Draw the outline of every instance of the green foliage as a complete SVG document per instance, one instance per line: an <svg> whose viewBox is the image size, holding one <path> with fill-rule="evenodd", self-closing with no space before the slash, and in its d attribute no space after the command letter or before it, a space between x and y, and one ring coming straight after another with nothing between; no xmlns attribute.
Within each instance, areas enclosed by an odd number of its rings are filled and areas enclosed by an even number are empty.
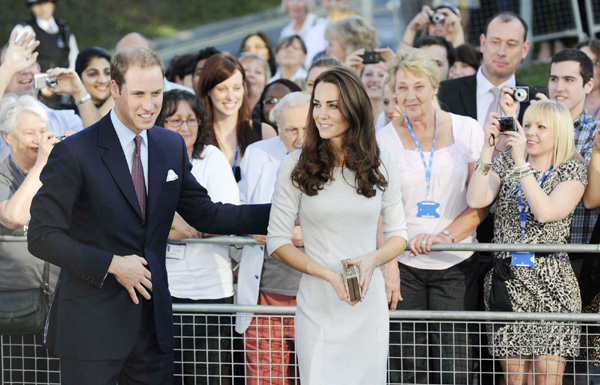
<svg viewBox="0 0 600 385"><path fill-rule="evenodd" d="M70 25L77 39L80 49L92 46L99 46L112 50L119 39L128 32L139 32L151 38L169 35L181 30L189 29L206 24L276 7L280 4L281 0L190 0L180 1L158 0L58 0L54 17L65 19ZM2 10L2 22L0 28L0 38L2 42L7 42L13 26L32 17L25 0L0 0L0 6Z"/></svg>
<svg viewBox="0 0 600 385"><path fill-rule="evenodd" d="M529 68L524 68L517 70L516 77L520 83L526 84L532 87L538 85L548 85L550 63L540 63L538 64L534 64Z"/></svg>

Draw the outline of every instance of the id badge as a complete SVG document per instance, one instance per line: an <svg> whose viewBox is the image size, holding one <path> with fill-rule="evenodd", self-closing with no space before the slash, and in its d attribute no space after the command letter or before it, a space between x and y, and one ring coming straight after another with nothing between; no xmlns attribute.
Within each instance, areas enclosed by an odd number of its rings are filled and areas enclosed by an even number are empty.
<svg viewBox="0 0 600 385"><path fill-rule="evenodd" d="M184 260L185 256L186 243L167 243L166 258L170 259L183 260Z"/></svg>
<svg viewBox="0 0 600 385"><path fill-rule="evenodd" d="M535 253L531 252L512 252L512 257L511 266L528 267L534 267L535 265Z"/></svg>
<svg viewBox="0 0 600 385"><path fill-rule="evenodd" d="M440 215L437 210L440 208L440 204L434 201L429 200L425 201L418 202L418 207L417 218L440 218Z"/></svg>

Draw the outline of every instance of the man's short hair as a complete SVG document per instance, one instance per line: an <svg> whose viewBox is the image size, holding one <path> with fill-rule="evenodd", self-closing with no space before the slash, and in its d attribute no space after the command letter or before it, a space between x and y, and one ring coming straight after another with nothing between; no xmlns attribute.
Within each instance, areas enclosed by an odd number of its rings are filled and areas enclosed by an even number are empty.
<svg viewBox="0 0 600 385"><path fill-rule="evenodd" d="M193 74L194 72L197 61L197 54L184 54L186 55L176 56L170 60L169 65L166 71L165 76L169 81L174 82L176 81L176 77L183 79L185 76Z"/></svg>
<svg viewBox="0 0 600 385"><path fill-rule="evenodd" d="M524 28L524 36L523 41L525 42L527 39L528 30L528 26L524 19L514 12L510 11L505 11L496 14L491 17L486 24L484 31L484 35L488 36L487 35L489 26L493 20L498 19L504 23L509 22L513 20L518 20Z"/></svg>
<svg viewBox="0 0 600 385"><path fill-rule="evenodd" d="M553 56L551 60L551 65L555 63L570 61L578 62L580 65L580 73L583 79L583 86L593 77L593 63L591 59L582 51L574 48L567 48L560 51Z"/></svg>
<svg viewBox="0 0 600 385"><path fill-rule="evenodd" d="M205 60L215 54L221 53L221 51L212 46L199 50L199 51L193 66L194 71L197 66L198 62L202 61L200 60Z"/></svg>
<svg viewBox="0 0 600 385"><path fill-rule="evenodd" d="M111 75L111 79L115 81L120 91L123 84L125 84L125 75L130 67L135 66L145 69L156 66L160 68L162 76L164 77L165 71L163 60L157 53L150 49L143 47L131 47L118 52L112 58L110 67Z"/></svg>
<svg viewBox="0 0 600 385"><path fill-rule="evenodd" d="M419 48L431 46L440 46L445 48L446 52L447 60L450 68L453 65L456 59L456 51L452 44L446 40L446 38L442 36L436 36L428 35L418 40L414 45L415 48Z"/></svg>

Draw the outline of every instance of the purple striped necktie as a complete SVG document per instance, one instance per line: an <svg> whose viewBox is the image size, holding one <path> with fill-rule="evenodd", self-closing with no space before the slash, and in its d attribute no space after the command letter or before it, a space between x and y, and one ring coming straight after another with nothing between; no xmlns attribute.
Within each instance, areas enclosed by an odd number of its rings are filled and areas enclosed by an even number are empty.
<svg viewBox="0 0 600 385"><path fill-rule="evenodd" d="M138 135L134 138L136 147L133 154L132 173L133 182L136 193L141 210L144 221L146 220L146 188L144 175L143 168L140 155L142 137Z"/></svg>

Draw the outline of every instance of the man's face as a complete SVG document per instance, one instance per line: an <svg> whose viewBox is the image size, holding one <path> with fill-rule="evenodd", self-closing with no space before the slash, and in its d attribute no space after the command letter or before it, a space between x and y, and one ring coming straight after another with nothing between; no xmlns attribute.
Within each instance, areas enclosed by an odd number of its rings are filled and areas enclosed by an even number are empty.
<svg viewBox="0 0 600 385"><path fill-rule="evenodd" d="M594 82L591 78L585 85L580 71L580 66L579 62L573 61L565 61L561 62L552 63L550 70L550 75L548 85L550 98L563 103L569 108L574 119L583 112L586 96L590 93L593 88Z"/></svg>
<svg viewBox="0 0 600 385"><path fill-rule="evenodd" d="M436 61L440 74L440 81L447 80L449 75L449 65L447 57L447 52L445 47L438 45L432 45L428 46L424 46L420 48L425 51Z"/></svg>
<svg viewBox="0 0 600 385"><path fill-rule="evenodd" d="M34 87L34 75L40 73L40 68L37 63L20 72L13 76L13 77L7 86L5 93L11 93L15 94L19 96L25 95L29 95L35 97L37 96L37 91Z"/></svg>
<svg viewBox="0 0 600 385"><path fill-rule="evenodd" d="M281 112L281 116L279 120L279 136L286 148L288 153L301 149L304 142L306 124L309 112L309 103L304 104L306 105L291 108L289 107L284 107Z"/></svg>
<svg viewBox="0 0 600 385"><path fill-rule="evenodd" d="M55 9L55 3L48 1L42 2L31 6L31 10L33 14L37 17L45 20L49 20L53 16Z"/></svg>
<svg viewBox="0 0 600 385"><path fill-rule="evenodd" d="M526 57L529 49L530 41L524 41L525 30L521 23L515 18L505 23L496 17L490 24L486 35L480 35L481 50L483 57L483 71L486 78L496 85L500 84L513 75L521 61Z"/></svg>
<svg viewBox="0 0 600 385"><path fill-rule="evenodd" d="M197 88L200 81L201 76L204 64L205 63L207 59L202 59L200 60L199 60L194 71L193 76L193 88Z"/></svg>
<svg viewBox="0 0 600 385"><path fill-rule="evenodd" d="M163 96L162 92L163 82L163 76L159 67L155 66L147 68L142 68L138 66L132 66L126 72L124 78L124 83L119 90L115 80L111 80L111 92L115 101L115 111L119 119L135 134L139 134L142 130L146 130L152 128L161 109Z"/></svg>

